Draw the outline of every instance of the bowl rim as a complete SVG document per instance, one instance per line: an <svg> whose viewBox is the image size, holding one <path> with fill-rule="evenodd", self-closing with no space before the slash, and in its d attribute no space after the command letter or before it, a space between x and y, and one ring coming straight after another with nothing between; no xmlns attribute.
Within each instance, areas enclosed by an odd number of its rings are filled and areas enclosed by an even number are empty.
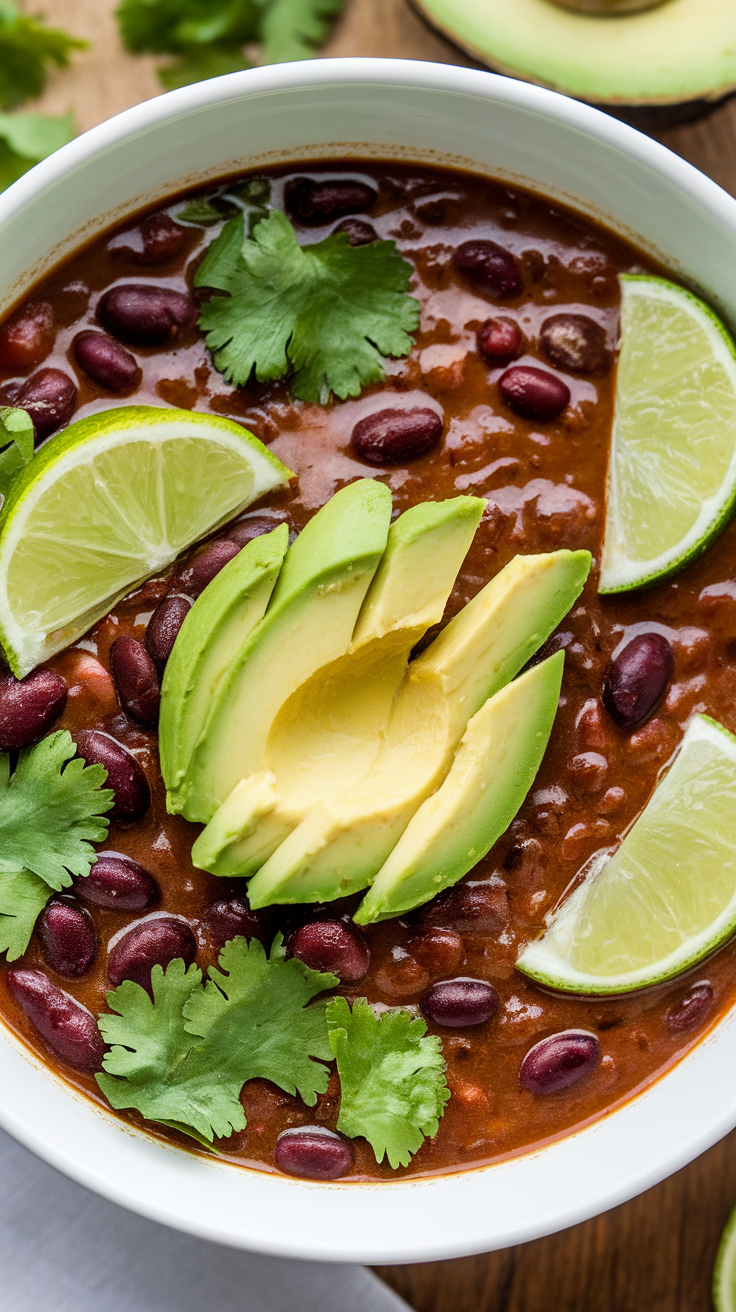
<svg viewBox="0 0 736 1312"><path fill-rule="evenodd" d="M319 1184L206 1161L130 1129L53 1075L2 1025L0 1029L0 1125L44 1160L93 1191L144 1216L205 1239L285 1257L343 1262L391 1263L446 1259L533 1239L587 1219L651 1187L711 1146L736 1125L736 1099L716 1088L736 1022L736 1006L658 1080L590 1124L544 1146L486 1167L388 1182ZM0 228L65 176L120 144L167 123L230 101L242 102L277 91L344 86L399 86L487 100L554 119L561 127L586 135L657 173L698 207L707 210L736 239L736 201L693 166L625 124L589 106L534 85L460 66L391 59L349 58L270 66L232 74L167 93L138 105L93 128L32 169L0 196ZM205 1199L234 1192L224 1179L240 1179L254 1212L233 1222L190 1204L183 1184L195 1183ZM664 1085L686 1107L696 1092L702 1102L702 1115L681 1130L674 1147L665 1127L658 1127ZM561 1201L547 1199L524 1210L523 1188L533 1190L541 1158L546 1170L584 1182ZM39 1123L33 1116L44 1095L24 1097L24 1072L28 1065L43 1073L48 1105L60 1119ZM514 1206L490 1219L485 1181L502 1189L512 1178L520 1181ZM301 1215L283 1233L273 1221L281 1210ZM408 1237L402 1218L418 1207L421 1216ZM601 1156L600 1147L613 1120L620 1131ZM421 1226L441 1209L442 1225ZM592 1153L598 1163L592 1174L585 1167ZM358 1234L354 1214L368 1227ZM407 1190L414 1206L407 1210Z"/></svg>

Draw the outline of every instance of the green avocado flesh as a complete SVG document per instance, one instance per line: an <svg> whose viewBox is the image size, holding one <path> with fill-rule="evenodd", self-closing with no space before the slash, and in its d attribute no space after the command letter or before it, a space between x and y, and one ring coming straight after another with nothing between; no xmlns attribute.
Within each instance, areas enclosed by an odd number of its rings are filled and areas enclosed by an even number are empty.
<svg viewBox="0 0 736 1312"><path fill-rule="evenodd" d="M595 103L626 106L675 104L700 99L718 99L736 86L736 8L732 0L670 0L656 8L626 15L599 16L568 11L546 0L413 0L430 23L482 61L503 72L552 87L567 94Z"/></svg>

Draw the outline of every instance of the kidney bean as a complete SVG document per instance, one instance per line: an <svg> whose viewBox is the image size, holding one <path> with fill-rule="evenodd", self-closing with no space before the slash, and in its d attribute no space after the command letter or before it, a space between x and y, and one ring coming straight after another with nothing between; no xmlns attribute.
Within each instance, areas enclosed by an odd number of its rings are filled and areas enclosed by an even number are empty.
<svg viewBox="0 0 736 1312"><path fill-rule="evenodd" d="M378 235L372 225L360 219L350 217L341 221L334 229L334 233L347 233L350 246L359 246L372 243L378 239Z"/></svg>
<svg viewBox="0 0 736 1312"><path fill-rule="evenodd" d="M15 967L8 970L6 978L12 995L56 1056L64 1063L77 1070L92 1074L101 1069L105 1046L95 1018L73 998L53 984L41 970Z"/></svg>
<svg viewBox="0 0 736 1312"><path fill-rule="evenodd" d="M412 939L408 945L410 952L425 968L434 973L443 974L456 970L460 963L463 953L463 944L460 935L453 929L437 927L429 927L419 936Z"/></svg>
<svg viewBox="0 0 736 1312"><path fill-rule="evenodd" d="M352 1144L341 1135L320 1125L288 1128L280 1133L276 1142L274 1155L276 1168L287 1174L304 1178L320 1180L333 1180L344 1176L353 1165L354 1153Z"/></svg>
<svg viewBox="0 0 736 1312"><path fill-rule="evenodd" d="M663 635L654 632L636 635L610 663L604 679L602 695L603 703L614 722L624 731L633 731L648 720L662 700L673 675L674 661L671 645Z"/></svg>
<svg viewBox="0 0 736 1312"><path fill-rule="evenodd" d="M462 933L493 934L505 928L509 921L508 893L504 883L488 884L462 884L448 890L420 909L417 919L420 924L453 926Z"/></svg>
<svg viewBox="0 0 736 1312"><path fill-rule="evenodd" d="M187 238L187 229L177 223L165 212L150 215L140 226L142 249L136 253L140 264L158 264L173 258L183 247Z"/></svg>
<svg viewBox="0 0 736 1312"><path fill-rule="evenodd" d="M301 224L320 225L340 216L369 210L378 196L375 189L359 181L334 179L320 182L307 178L297 178L287 185L285 194L286 207Z"/></svg>
<svg viewBox="0 0 736 1312"><path fill-rule="evenodd" d="M353 983L363 978L369 968L371 956L370 951L362 935L355 927L336 920L306 923L295 934L290 943L292 954L313 970L333 973L343 982Z"/></svg>
<svg viewBox="0 0 736 1312"><path fill-rule="evenodd" d="M522 1088L534 1094L542 1095L554 1093L570 1087L590 1074L600 1060L600 1043L596 1036L588 1031L571 1029L551 1035L541 1040L527 1052L520 1066L519 1081Z"/></svg>
<svg viewBox="0 0 736 1312"><path fill-rule="evenodd" d="M162 600L153 613L147 627L145 638L146 649L161 675L171 654L176 639L192 603L188 598L174 595L170 595Z"/></svg>
<svg viewBox="0 0 736 1312"><path fill-rule="evenodd" d="M28 306L10 319L0 331L0 363L5 368L22 370L35 367L47 356L53 344L53 313L50 305L43 303L32 306Z"/></svg>
<svg viewBox="0 0 736 1312"><path fill-rule="evenodd" d="M538 421L550 421L556 418L569 403L571 395L569 388L562 380L544 370L531 366L513 366L500 377L499 384L503 399L513 411L523 417Z"/></svg>
<svg viewBox="0 0 736 1312"><path fill-rule="evenodd" d="M524 339L520 328L513 320L506 318L490 318L482 325L477 338L479 354L491 365L503 365L518 357L522 352Z"/></svg>
<svg viewBox="0 0 736 1312"><path fill-rule="evenodd" d="M103 326L116 337L124 341L145 346L160 345L169 342L177 336L179 329L193 326L199 309L193 299L187 294L151 284L121 284L110 289L100 299L96 313Z"/></svg>
<svg viewBox="0 0 736 1312"><path fill-rule="evenodd" d="M5 752L21 748L39 739L64 710L67 699L67 685L65 680L53 670L39 668L19 681L10 674L0 679L0 750Z"/></svg>
<svg viewBox="0 0 736 1312"><path fill-rule="evenodd" d="M149 726L155 725L158 721L160 702L160 690L157 672L153 660L141 643L129 636L121 636L113 642L110 652L111 670L120 702L124 710L139 723Z"/></svg>
<svg viewBox="0 0 736 1312"><path fill-rule="evenodd" d="M132 822L142 817L150 803L150 790L144 771L135 757L109 734L96 730L82 730L73 734L78 753L88 765L101 763L107 771L106 787L112 788L114 793L114 806L108 814L112 822Z"/></svg>
<svg viewBox="0 0 736 1312"><path fill-rule="evenodd" d="M37 439L43 439L68 422L77 406L77 389L73 381L67 374L56 368L44 368L31 376L18 391L15 404L29 413L33 421Z"/></svg>
<svg viewBox="0 0 736 1312"><path fill-rule="evenodd" d="M72 347L76 361L94 382L109 390L120 391L135 388L140 381L141 371L133 355L118 342L106 334L92 330L80 332L73 340Z"/></svg>
<svg viewBox="0 0 736 1312"><path fill-rule="evenodd" d="M507 250L490 240L471 240L460 245L454 252L453 261L455 268L482 291L488 294L505 297L518 296L522 289L522 282L515 259Z"/></svg>
<svg viewBox="0 0 736 1312"><path fill-rule="evenodd" d="M228 562L239 553L241 546L238 542L227 539L217 539L209 543L180 568L176 576L176 585L192 597L196 598Z"/></svg>
<svg viewBox="0 0 736 1312"><path fill-rule="evenodd" d="M540 332L540 347L551 363L560 368L586 373L596 372L606 364L608 357L606 333L603 328L590 317L583 315L562 313L550 317L543 322Z"/></svg>
<svg viewBox="0 0 736 1312"><path fill-rule="evenodd" d="M228 540L237 543L241 548L257 537L273 531L281 523L286 521L286 515L278 511L274 516L254 515L237 523L228 532Z"/></svg>
<svg viewBox="0 0 736 1312"><path fill-rule="evenodd" d="M93 963L97 949L95 929L90 914L69 900L61 898L49 902L42 912L37 925L43 957L47 965L59 974L75 977L83 975Z"/></svg>
<svg viewBox="0 0 736 1312"><path fill-rule="evenodd" d="M88 875L75 881L75 893L90 905L108 909L127 911L137 911L149 909L159 900L159 891L157 883L151 874L128 856L112 851L100 851Z"/></svg>
<svg viewBox="0 0 736 1312"><path fill-rule="evenodd" d="M713 988L708 980L702 980L695 983L681 999L670 1007L665 1015L665 1023L670 1030L676 1033L684 1032L695 1028L703 1023L713 1008L714 998Z"/></svg>
<svg viewBox="0 0 736 1312"><path fill-rule="evenodd" d="M484 981L466 977L460 977L453 980L438 982L425 991L420 1000L420 1008L427 1019L440 1026L460 1028L478 1025L488 1021L499 1008L499 996L495 989Z"/></svg>
<svg viewBox="0 0 736 1312"><path fill-rule="evenodd" d="M275 931L274 915L271 907L256 911L250 908L247 898L243 895L220 899L211 904L204 912L204 918L213 938L220 945L240 935L247 939L258 938L265 946L269 946Z"/></svg>
<svg viewBox="0 0 736 1312"><path fill-rule="evenodd" d="M182 957L187 967L194 961L197 945L194 933L188 924L173 917L158 917L135 925L116 941L108 955L108 977L115 986L127 979L131 980L150 990L151 972L154 965L159 964L165 969L172 960Z"/></svg>
<svg viewBox="0 0 736 1312"><path fill-rule="evenodd" d="M362 459L377 465L401 463L426 455L439 441L443 426L442 416L432 409L426 408L379 410L359 421L352 430L351 443L357 455Z"/></svg>

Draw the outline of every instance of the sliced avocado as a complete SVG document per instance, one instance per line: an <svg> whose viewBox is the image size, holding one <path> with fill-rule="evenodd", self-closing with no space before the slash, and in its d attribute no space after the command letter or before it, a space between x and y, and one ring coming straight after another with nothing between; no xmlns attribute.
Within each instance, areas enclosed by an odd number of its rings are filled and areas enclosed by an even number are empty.
<svg viewBox="0 0 736 1312"><path fill-rule="evenodd" d="M288 552L265 615L242 646L219 685L179 789L177 804L186 818L207 823L241 780L264 770L264 751L273 722L287 698L319 669L347 651L363 600L386 545L391 511L391 494L382 483L362 479L342 489L311 519Z"/></svg>
<svg viewBox="0 0 736 1312"><path fill-rule="evenodd" d="M179 789L220 681L251 632L265 614L288 547L288 526L283 524L274 530L251 541L223 568L195 601L186 617L178 635L164 673L159 726L159 745L161 770L168 792L169 812L180 811L185 799L179 797Z"/></svg>
<svg viewBox="0 0 736 1312"><path fill-rule="evenodd" d="M258 907L278 902L328 901L367 886L377 874L419 807L442 785L467 725L486 700L513 678L563 618L583 588L591 563L590 553L561 551L548 555L517 557L450 622L430 647L408 667L372 765L363 778L342 795L322 796L254 877L248 889L251 906ZM359 687L367 694L367 680L361 678ZM340 740L331 749L337 755Z"/></svg>
<svg viewBox="0 0 736 1312"><path fill-rule="evenodd" d="M533 82L544 84L564 93L604 107L650 107L715 102L736 89L736 36L733 0L670 0L642 12L601 14L574 12L548 0L445 0L413 0L417 8L432 25L479 60L501 72Z"/></svg>
<svg viewBox="0 0 736 1312"><path fill-rule="evenodd" d="M428 901L461 878L483 858L512 821L532 785L547 746L558 704L565 653L559 652L522 675L490 698L469 722L448 775L439 789L419 808L386 861L354 917L356 923L365 924L400 915Z"/></svg>

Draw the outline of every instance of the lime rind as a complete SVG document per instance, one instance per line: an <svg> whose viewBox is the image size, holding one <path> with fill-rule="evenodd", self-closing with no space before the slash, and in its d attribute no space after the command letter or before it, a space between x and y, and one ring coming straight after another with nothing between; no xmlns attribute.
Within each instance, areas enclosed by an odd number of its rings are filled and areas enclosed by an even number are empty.
<svg viewBox="0 0 736 1312"><path fill-rule="evenodd" d="M691 719L677 757L647 806L615 854L604 864L599 864L550 918L545 933L523 951L516 965L521 972L545 986L570 993L594 995L619 994L662 983L698 964L728 940L736 929L736 737L709 717L698 715ZM575 963L599 934L610 962L617 956L639 952L643 962L635 969L594 973L580 969ZM731 891L717 914L697 929L696 922L709 898L718 898L717 878ZM646 960L647 943L657 938L681 939L670 951ZM680 868L689 873L692 881L679 889L670 876ZM653 871L645 858L653 851L657 868ZM724 788L713 805L718 777ZM689 914L693 923L688 927L677 923ZM608 896L609 917L601 917ZM665 875L657 885L657 871Z"/></svg>
<svg viewBox="0 0 736 1312"><path fill-rule="evenodd" d="M736 1206L732 1211L724 1228L719 1244L713 1275L712 1295L715 1312L735 1312L736 1306Z"/></svg>
<svg viewBox="0 0 736 1312"><path fill-rule="evenodd" d="M607 494L607 518L598 591L607 595L663 581L701 554L725 528L736 507L736 345L723 324L708 306L690 292L666 280L646 275L622 275L622 341ZM646 542L661 537L666 545L654 555Z"/></svg>
<svg viewBox="0 0 736 1312"><path fill-rule="evenodd" d="M290 473L255 437L233 421L221 417L157 407L128 406L91 415L75 423L45 444L11 488L0 517L0 640L13 673L20 677L78 638L134 586L171 563L182 550L214 530L269 491L286 484Z"/></svg>

